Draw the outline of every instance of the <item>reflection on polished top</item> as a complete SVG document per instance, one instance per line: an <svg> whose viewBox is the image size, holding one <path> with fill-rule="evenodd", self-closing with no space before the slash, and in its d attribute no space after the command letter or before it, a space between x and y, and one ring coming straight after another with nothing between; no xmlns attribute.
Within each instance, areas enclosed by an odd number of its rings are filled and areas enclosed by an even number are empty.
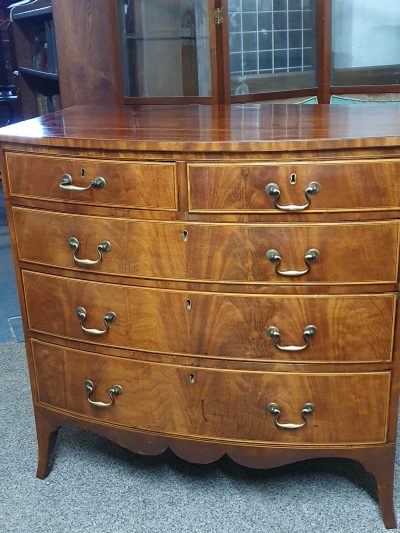
<svg viewBox="0 0 400 533"><path fill-rule="evenodd" d="M52 114L11 125L0 129L0 141L5 142L33 143L41 145L113 149L160 150L166 151L183 150L202 151L273 150L400 146L400 104L321 105L269 104L243 104L226 106L188 105L175 106L77 106Z"/></svg>

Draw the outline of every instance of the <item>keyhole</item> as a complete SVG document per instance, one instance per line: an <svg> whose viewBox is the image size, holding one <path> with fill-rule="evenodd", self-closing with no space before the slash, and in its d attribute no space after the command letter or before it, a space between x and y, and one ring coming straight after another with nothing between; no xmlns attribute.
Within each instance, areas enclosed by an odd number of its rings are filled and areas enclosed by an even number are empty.
<svg viewBox="0 0 400 533"><path fill-rule="evenodd" d="M80 170L80 177L83 178L85 174L85 170L86 169L82 168Z"/></svg>
<svg viewBox="0 0 400 533"><path fill-rule="evenodd" d="M189 235L187 230L183 230L181 234L182 235L182 239L184 242L188 241L188 239Z"/></svg>
<svg viewBox="0 0 400 533"><path fill-rule="evenodd" d="M196 378L194 373L190 373L189 376L189 381L192 385L193 383L194 385L195 381Z"/></svg>
<svg viewBox="0 0 400 533"><path fill-rule="evenodd" d="M295 183L296 185L297 177L295 173L292 173L290 176L290 181L289 179L290 184L294 185Z"/></svg>
<svg viewBox="0 0 400 533"><path fill-rule="evenodd" d="M186 299L188 300L185 300L185 306L186 310L190 311L191 309L192 311L192 301L190 299Z"/></svg>

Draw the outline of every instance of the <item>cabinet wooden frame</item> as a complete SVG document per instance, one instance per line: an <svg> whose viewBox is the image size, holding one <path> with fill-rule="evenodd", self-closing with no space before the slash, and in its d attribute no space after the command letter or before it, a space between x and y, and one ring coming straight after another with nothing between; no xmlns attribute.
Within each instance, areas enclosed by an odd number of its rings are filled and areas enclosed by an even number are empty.
<svg viewBox="0 0 400 533"><path fill-rule="evenodd" d="M52 8L56 31L59 71L59 75L29 71L23 54L17 53L17 64L22 67L20 76L23 103L25 107L25 115L37 115L37 106L32 94L32 86L51 87L51 91L59 85L63 108L81 104L113 103L138 104L225 104L266 101L294 97L298 98L316 96L321 104L330 102L331 94L340 95L364 93L400 92L400 85L388 85L384 83L371 85L355 80L353 85L332 86L331 63L331 0L315 0L316 10L317 82L315 87L289 91L264 92L242 95L231 95L229 57L228 0L206 0L209 12L210 57L211 73L211 95L206 97L167 97L149 98L123 97L120 46L117 24L118 17L117 4L119 0L52 0ZM15 22L14 39L25 49L27 40L18 29L18 24L26 24L27 18L17 18ZM215 8L221 8L226 20L220 25L214 24L213 13ZM50 0L35 0L32 5L49 6ZM374 74L374 84L380 74L378 68ZM51 14L43 12L42 17L51 17Z"/></svg>
<svg viewBox="0 0 400 533"><path fill-rule="evenodd" d="M227 18L228 10L228 0L207 0L209 11L210 48L212 91L211 97L181 97L147 98L125 97L124 102L128 104L169 104L192 103L218 103L222 104L264 101L286 98L295 98L317 96L319 104L329 104L332 95L368 93L400 93L400 84L388 85L383 83L371 85L361 83L354 79L354 84L332 86L332 41L331 37L332 31L332 0L315 0L316 23L317 71L317 86L301 89L253 93L242 95L232 95L231 90L229 60L229 35ZM222 24L216 25L214 22L213 11L218 8L222 9L224 20ZM379 67L377 73L379 77Z"/></svg>

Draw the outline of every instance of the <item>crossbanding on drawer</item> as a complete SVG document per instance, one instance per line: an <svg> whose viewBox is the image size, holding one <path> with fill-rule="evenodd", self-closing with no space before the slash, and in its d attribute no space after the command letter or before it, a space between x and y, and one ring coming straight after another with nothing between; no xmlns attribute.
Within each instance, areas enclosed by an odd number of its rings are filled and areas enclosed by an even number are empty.
<svg viewBox="0 0 400 533"><path fill-rule="evenodd" d="M13 212L19 258L24 261L71 269L78 269L143 278L231 283L278 284L335 284L392 283L397 282L399 242L399 222L393 221L358 223L267 224L215 224L145 221L64 214L13 207ZM40 234L40 243L35 237ZM107 242L109 247L102 247Z"/></svg>
<svg viewBox="0 0 400 533"><path fill-rule="evenodd" d="M10 188L10 194L14 196L50 200L57 202L85 204L97 206L127 207L141 209L170 210L177 211L176 166L174 162L144 162L103 160L34 155L30 154L7 153L6 157Z"/></svg>
<svg viewBox="0 0 400 533"><path fill-rule="evenodd" d="M391 360L396 299L394 294L339 296L288 296L206 293L133 287L77 280L24 271L23 278L29 324L33 331L80 341L145 351L224 358L275 361L348 362Z"/></svg>
<svg viewBox="0 0 400 533"><path fill-rule="evenodd" d="M391 372L341 373L312 373L298 372L286 373L253 371L221 370L172 364L151 363L106 356L64 348L32 340L39 401L43 404L103 422L160 433L205 438L295 444L323 444L327 445L383 443L386 439L389 391Z"/></svg>
<svg viewBox="0 0 400 533"><path fill-rule="evenodd" d="M188 163L189 212L253 213L257 212L272 213L363 211L400 210L400 184L392 178L400 172L400 159L382 159L376 160L289 162L274 162L256 163L248 161L241 163L213 163Z"/></svg>

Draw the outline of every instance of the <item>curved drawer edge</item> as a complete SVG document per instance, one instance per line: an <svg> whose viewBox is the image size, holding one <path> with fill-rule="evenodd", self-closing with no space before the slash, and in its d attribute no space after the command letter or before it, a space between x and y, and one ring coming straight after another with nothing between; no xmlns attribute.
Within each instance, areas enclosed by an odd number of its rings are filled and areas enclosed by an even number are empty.
<svg viewBox="0 0 400 533"><path fill-rule="evenodd" d="M70 349L31 340L38 398L39 402L61 411L73 413L82 418L91 419L113 426L150 431L158 434L224 442L240 442L255 445L284 444L296 447L300 445L331 446L348 446L366 444L383 444L387 438L391 376L391 371L334 373L242 371L199 367L183 367L183 365L129 360ZM315 405L315 413L294 431L278 428L266 407L271 401L282 407L281 423L301 423L301 410L308 401ZM107 408L96 407L91 400L110 403ZM90 394L85 389L86 380L90 380L94 388ZM119 386L121 395L110 395L110 389Z"/></svg>

